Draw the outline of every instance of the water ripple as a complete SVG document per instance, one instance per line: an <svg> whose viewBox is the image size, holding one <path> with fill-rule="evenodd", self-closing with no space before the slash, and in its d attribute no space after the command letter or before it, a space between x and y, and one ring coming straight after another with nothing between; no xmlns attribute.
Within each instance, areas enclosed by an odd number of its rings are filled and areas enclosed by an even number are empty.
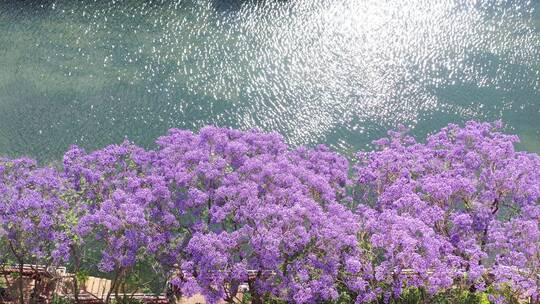
<svg viewBox="0 0 540 304"><path fill-rule="evenodd" d="M502 118L509 122L510 128L526 139L521 147L540 152L540 4L530 1L441 1L416 0L404 2L364 0L240 1L229 0L151 1L136 3L128 1L64 1L0 3L0 90L0 154L29 154L45 160L57 158L70 143L77 143L91 149L122 140L124 136L150 147L155 137L171 127L195 129L207 124L280 131L292 145L326 143L345 153L364 147L397 123L409 124L420 135L431 132L447 123L472 119L490 120Z"/></svg>

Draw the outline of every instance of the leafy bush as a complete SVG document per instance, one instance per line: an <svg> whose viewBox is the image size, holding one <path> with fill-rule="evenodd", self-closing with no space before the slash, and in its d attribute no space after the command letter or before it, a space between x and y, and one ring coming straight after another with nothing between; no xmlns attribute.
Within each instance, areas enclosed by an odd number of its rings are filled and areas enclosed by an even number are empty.
<svg viewBox="0 0 540 304"><path fill-rule="evenodd" d="M73 301L67 298L54 295L52 299L51 304L72 304L73 302Z"/></svg>

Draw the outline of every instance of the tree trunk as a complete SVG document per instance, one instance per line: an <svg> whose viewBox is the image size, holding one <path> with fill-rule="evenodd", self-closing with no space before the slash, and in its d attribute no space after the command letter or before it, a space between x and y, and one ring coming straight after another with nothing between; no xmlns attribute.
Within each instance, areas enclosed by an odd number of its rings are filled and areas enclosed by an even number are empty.
<svg viewBox="0 0 540 304"><path fill-rule="evenodd" d="M248 284L251 298L251 304L263 304L263 300L261 295L257 292L255 287L254 284L255 280L248 280Z"/></svg>
<svg viewBox="0 0 540 304"><path fill-rule="evenodd" d="M8 296L7 291L10 290L11 290L12 286L10 282L8 274L3 270L5 270L5 266L4 265L0 265L1 269L2 270L4 274L3 275L4 281L6 285L7 288L4 291L4 293L0 293L0 304L1 302L6 300L4 297Z"/></svg>
<svg viewBox="0 0 540 304"><path fill-rule="evenodd" d="M106 304L110 303L110 298L116 287L118 281L119 273L120 270L116 270L115 273L111 286L107 294L105 301Z"/></svg>
<svg viewBox="0 0 540 304"><path fill-rule="evenodd" d="M19 292L19 302L20 304L24 304L24 291L23 278L24 266L24 262L25 261L21 260L19 262L19 282L18 286Z"/></svg>
<svg viewBox="0 0 540 304"><path fill-rule="evenodd" d="M73 283L73 290L74 300L76 304L79 304L79 284L78 280L77 275L80 271L80 257L76 247L72 247L72 251L75 259Z"/></svg>
<svg viewBox="0 0 540 304"><path fill-rule="evenodd" d="M124 271L122 268L118 276L117 283L114 290L115 296L115 303L121 303L125 302L123 300L125 299L120 300L119 293L120 287L122 286L123 282Z"/></svg>
<svg viewBox="0 0 540 304"><path fill-rule="evenodd" d="M76 304L80 303L79 302L79 288L78 281L76 273L73 278L73 290L74 300Z"/></svg>
<svg viewBox="0 0 540 304"><path fill-rule="evenodd" d="M41 282L37 268L35 269L33 281L34 281L34 286L30 295L29 303L31 304L35 304L38 303L39 296L40 294Z"/></svg>

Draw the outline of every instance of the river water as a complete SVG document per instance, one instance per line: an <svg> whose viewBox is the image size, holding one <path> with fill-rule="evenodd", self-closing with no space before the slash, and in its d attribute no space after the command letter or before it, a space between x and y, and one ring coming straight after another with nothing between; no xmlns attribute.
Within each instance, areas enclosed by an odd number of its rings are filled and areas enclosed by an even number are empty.
<svg viewBox="0 0 540 304"><path fill-rule="evenodd" d="M281 133L292 146L324 143L348 155L359 149L369 149L371 141L383 135L387 129L400 123L410 126L416 135L423 136L451 122L504 119L509 131L522 137L521 149L540 152L540 1L347 0L244 1L240 0L128 1L0 1L0 154L12 156L27 155L46 161L58 159L69 145L74 143L91 150L128 138L149 148L157 137L172 127L196 130L205 125L226 126L243 129L257 128Z"/></svg>

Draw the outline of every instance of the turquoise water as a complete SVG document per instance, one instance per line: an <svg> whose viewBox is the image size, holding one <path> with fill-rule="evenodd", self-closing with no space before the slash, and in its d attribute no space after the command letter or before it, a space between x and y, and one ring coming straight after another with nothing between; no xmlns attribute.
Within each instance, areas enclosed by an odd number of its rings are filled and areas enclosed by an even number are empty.
<svg viewBox="0 0 540 304"><path fill-rule="evenodd" d="M415 134L422 136L452 122L504 119L508 124L508 130L522 137L521 149L540 152L540 1L448 1L426 0L397 1L329 0L251 1L232 0L149 1L0 1L0 154L33 156L45 161L58 159L70 144L75 143L91 150L128 138L150 148L155 138L173 127L195 130L207 124L245 129L256 128L281 132L291 145L326 143L342 153L368 148L371 141L383 135L386 129L401 123L411 126Z"/></svg>

